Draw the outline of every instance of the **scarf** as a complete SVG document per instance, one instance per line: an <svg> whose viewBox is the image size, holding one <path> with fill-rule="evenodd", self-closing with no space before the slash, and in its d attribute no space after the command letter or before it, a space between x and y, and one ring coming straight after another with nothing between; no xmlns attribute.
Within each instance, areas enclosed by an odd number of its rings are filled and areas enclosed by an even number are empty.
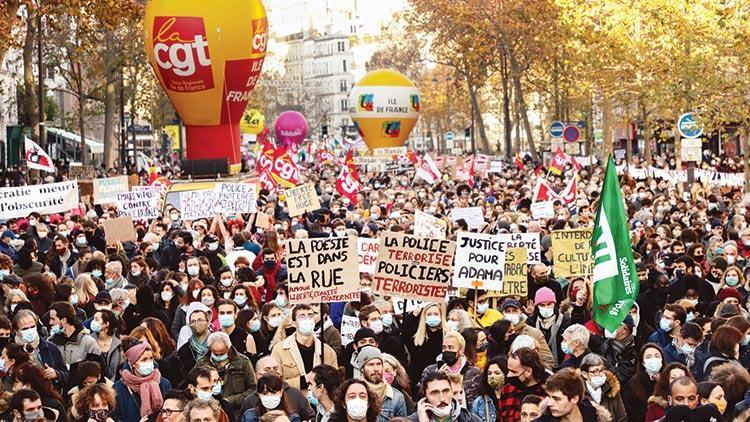
<svg viewBox="0 0 750 422"><path fill-rule="evenodd" d="M364 379L365 384L368 386L369 390L376 394L379 400L379 404L383 402L387 389L388 384L382 380L380 384L375 384L371 383Z"/></svg>
<svg viewBox="0 0 750 422"><path fill-rule="evenodd" d="M141 400L140 413L141 417L145 417L153 414L159 411L163 405L163 400L159 385L161 377L159 370L155 369L149 376L145 377L135 375L128 369L123 369L120 373L124 383L129 389L138 394Z"/></svg>
<svg viewBox="0 0 750 422"><path fill-rule="evenodd" d="M190 345L192 349L196 355L196 361L200 361L206 354L208 352L207 337L202 341L201 341L193 334L190 339Z"/></svg>
<svg viewBox="0 0 750 422"><path fill-rule="evenodd" d="M600 404L602 396L602 389L601 387L597 388L593 388L588 382L585 382L588 391L591 396L592 400L598 404Z"/></svg>

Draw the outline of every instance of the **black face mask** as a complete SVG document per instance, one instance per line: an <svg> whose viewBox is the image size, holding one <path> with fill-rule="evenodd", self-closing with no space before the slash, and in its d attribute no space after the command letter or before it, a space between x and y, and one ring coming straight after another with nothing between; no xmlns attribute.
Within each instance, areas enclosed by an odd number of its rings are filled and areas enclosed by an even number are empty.
<svg viewBox="0 0 750 422"><path fill-rule="evenodd" d="M458 357L457 352L456 352L447 351L442 353L442 358L443 362L450 366L451 366L455 365L458 361Z"/></svg>
<svg viewBox="0 0 750 422"><path fill-rule="evenodd" d="M536 277L535 280L537 284L544 284L548 282L549 278L548 276L544 275L545 276Z"/></svg>

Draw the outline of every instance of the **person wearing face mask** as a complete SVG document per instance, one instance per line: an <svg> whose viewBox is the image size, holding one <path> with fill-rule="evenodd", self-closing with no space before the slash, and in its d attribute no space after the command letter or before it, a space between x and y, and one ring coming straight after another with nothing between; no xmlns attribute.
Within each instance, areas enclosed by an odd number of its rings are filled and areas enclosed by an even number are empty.
<svg viewBox="0 0 750 422"><path fill-rule="evenodd" d="M64 275L73 277L71 268L78 258L78 254L71 249L67 238L59 235L54 238L54 246L47 251L47 264L50 270L55 274L58 279Z"/></svg>
<svg viewBox="0 0 750 422"><path fill-rule="evenodd" d="M681 326L686 322L687 314L685 310L682 306L675 304L667 304L664 308L661 318L659 321L659 328L649 337L648 341L657 344L661 347L665 347L671 343L674 338L678 335Z"/></svg>
<svg viewBox="0 0 750 422"><path fill-rule="evenodd" d="M692 322L688 322L680 328L679 335L671 344L664 348L664 354L667 363L677 362L685 364L691 371L696 361L696 350L703 340L703 329L698 325Z"/></svg>
<svg viewBox="0 0 750 422"><path fill-rule="evenodd" d="M374 334L375 341L382 352L395 356L405 365L408 361L406 355L406 350L401 340L401 337L397 335L386 333L384 329L384 325L380 311L376 306L372 305L366 305L361 308L358 316L361 328L370 328ZM356 343L351 342L344 350L340 363L344 366L356 359Z"/></svg>
<svg viewBox="0 0 750 422"><path fill-rule="evenodd" d="M365 382L357 379L349 379L342 384L334 401L334 410L329 419L330 422L377 422L380 411L375 394L369 391Z"/></svg>
<svg viewBox="0 0 750 422"><path fill-rule="evenodd" d="M289 398L283 388L283 381L279 376L270 374L262 377L258 380L258 395L259 399L255 407L247 409L242 415L241 422L259 422L261 417L267 413L273 411L280 411L284 413L291 422L299 422L301 417L297 414L292 412L289 402Z"/></svg>
<svg viewBox="0 0 750 422"><path fill-rule="evenodd" d="M309 305L299 304L292 309L292 325L295 329L294 333L275 345L270 354L281 363L281 377L291 386L299 389L306 394L308 380L311 376L310 372L312 368L322 363L336 364L338 358L330 345L320 343L319 339L315 337L315 313Z"/></svg>
<svg viewBox="0 0 750 422"><path fill-rule="evenodd" d="M49 340L58 347L62 354L66 365L74 372L76 367L80 362L87 361L94 361L102 363L101 355L101 351L96 340L87 331L78 320L73 306L67 302L54 302L50 308L48 321L49 323L51 336Z"/></svg>
<svg viewBox="0 0 750 422"><path fill-rule="evenodd" d="M343 237L347 236L347 229L346 225L344 221L340 219L334 219L331 224L332 230L331 237Z"/></svg>
<svg viewBox="0 0 750 422"><path fill-rule="evenodd" d="M454 374L460 374L463 378L464 389L466 396L466 402L471 403L479 393L481 378L481 372L467 360L464 354L466 346L465 340L463 336L456 332L448 332L443 335L442 351L441 355L436 359L436 363L425 368L422 375L423 378L430 371L439 371Z"/></svg>
<svg viewBox="0 0 750 422"><path fill-rule="evenodd" d="M439 304L433 303L421 309L416 309L411 313L405 313L402 328L402 339L408 350L411 359L407 368L412 385L412 391L417 391L419 380L425 368L435 362L437 357L441 352L444 332L448 332L442 308Z"/></svg>
<svg viewBox="0 0 750 422"><path fill-rule="evenodd" d="M495 357L489 361L482 375L480 394L471 404L471 413L479 417L482 422L493 422L497 420L497 412L500 407L501 391L505 383L505 372L507 372L507 360Z"/></svg>
<svg viewBox="0 0 750 422"><path fill-rule="evenodd" d="M308 401L305 395L298 389L291 387L288 383L284 382L282 388L287 397L291 412L299 415L303 420L308 421L314 418L315 412ZM267 355L259 359L255 367L256 376L258 381L265 376L272 375L280 377L281 369L281 365L272 355ZM249 409L256 408L260 400L257 391L247 396L243 403L239 414L242 415Z"/></svg>
<svg viewBox="0 0 750 422"><path fill-rule="evenodd" d="M607 369L609 363L601 356L593 353L586 356L581 363L580 373L585 386L585 398L608 411L611 417L610 421L623 422L627 421L627 413L620 394L621 386L619 379L611 371Z"/></svg>
<svg viewBox="0 0 750 422"><path fill-rule="evenodd" d="M320 365L313 368L312 372L314 375L309 385L307 393L307 401L316 409L315 422L329 422L332 413L334 409L334 398L339 386L343 383L343 378L340 371L329 365Z"/></svg>
<svg viewBox="0 0 750 422"><path fill-rule="evenodd" d="M262 266L256 270L256 275L264 281L264 283L259 283L258 288L261 294L261 303L265 303L271 299L271 296L276 289L276 284L284 282L287 278L287 268L285 264L281 264L278 260L276 254L271 248L267 248L262 251L261 256L263 257Z"/></svg>
<svg viewBox="0 0 750 422"><path fill-rule="evenodd" d="M205 355L209 353L207 339L210 333L209 328L211 314L211 310L205 305L199 302L193 302L188 307L186 314L187 325L182 327L177 345L177 360L182 369L177 371L180 374L187 374L197 361L202 360ZM178 381L174 384L180 384Z"/></svg>
<svg viewBox="0 0 750 422"><path fill-rule="evenodd" d="M613 333L605 328L603 339L597 336L592 337L590 340L593 350L604 357L609 362L608 367L618 378L622 384L626 383L632 376L635 372L637 356L637 352L641 345L636 340L634 335L635 325L632 314L628 314L618 328Z"/></svg>
<svg viewBox="0 0 750 422"><path fill-rule="evenodd" d="M36 235L35 240L37 243L37 251L42 254L46 253L53 245L53 240L49 236L50 231L48 226L43 223L38 223L36 227Z"/></svg>
<svg viewBox="0 0 750 422"><path fill-rule="evenodd" d="M217 287L220 294L222 298L228 298L232 292L233 288L237 286L237 282L231 270L228 266L224 266L217 270L216 274L218 274L219 280Z"/></svg>
<svg viewBox="0 0 750 422"><path fill-rule="evenodd" d="M585 326L578 324L573 324L566 329L562 335L562 341L560 347L566 358L559 366L560 369L570 367L575 369L579 368L582 360L585 356L591 353L589 346L589 342L591 334Z"/></svg>
<svg viewBox="0 0 750 422"><path fill-rule="evenodd" d="M143 285L137 289L136 296L136 302L133 306L128 306L123 313L122 318L125 323L125 332L129 332L134 328L142 323L145 318L152 317L160 320L164 322L169 321L167 314L163 311L159 309L155 305L154 293L148 285Z"/></svg>
<svg viewBox="0 0 750 422"><path fill-rule="evenodd" d="M432 371L425 374L421 382L425 397L418 402L416 412L408 416L406 419L412 422L434 422L438 421L455 422L478 422L480 419L466 408L461 406L453 394L449 376L444 373L436 371Z"/></svg>
<svg viewBox="0 0 750 422"><path fill-rule="evenodd" d="M664 307L667 303L667 297L670 284L669 278L665 274L653 269L648 271L648 279L650 287L641 291L636 301L640 308L641 317L646 323L651 324L658 323L657 315Z"/></svg>
<svg viewBox="0 0 750 422"><path fill-rule="evenodd" d="M202 242L204 249L204 255L208 260L213 274L218 274L220 269L225 265L223 260L226 254L217 237L211 234L207 234L203 239Z"/></svg>
<svg viewBox="0 0 750 422"><path fill-rule="evenodd" d="M130 262L130 271L127 277L127 281L132 284L138 287L148 284L150 277L151 271L143 257L134 257Z"/></svg>
<svg viewBox="0 0 750 422"><path fill-rule="evenodd" d="M504 318L511 322L516 335L526 335L532 337L537 343L539 347L539 352L543 362L547 368L552 368L554 364L553 357L547 342L541 331L527 324L526 320L522 318L522 305L518 300L510 298L503 301L501 307Z"/></svg>
<svg viewBox="0 0 750 422"><path fill-rule="evenodd" d="M21 422L41 420L45 420L45 415L41 398L38 392L31 389L24 388L14 392L9 402L8 416L7 420L14 422Z"/></svg>
<svg viewBox="0 0 750 422"><path fill-rule="evenodd" d="M186 390L190 396L205 401L218 402L220 408L217 422L233 422L237 420L237 409L227 401L223 393L223 387L221 379L216 369L210 366L203 365L199 365L191 369L186 379Z"/></svg>
<svg viewBox="0 0 750 422"><path fill-rule="evenodd" d="M151 347L148 343L132 340L123 347L128 366L121 371L121 379L114 384L113 388L116 394L116 406L111 418L115 420L121 420L125 422L137 422L156 413L162 408L164 394L172 389L171 383L167 379L162 377L155 364Z"/></svg>
<svg viewBox="0 0 750 422"><path fill-rule="evenodd" d="M256 387L256 377L251 361L244 355L239 353L232 345L229 335L223 332L215 332L208 337L207 342L209 352L196 364L214 367L223 381L221 388L221 394L235 409L239 409L245 399Z"/></svg>
<svg viewBox="0 0 750 422"><path fill-rule="evenodd" d="M527 319L526 324L537 329L542 332L552 354L555 364L559 364L564 358L564 354L560 347L562 340L562 334L572 323L570 317L565 313L559 312L556 301L556 297L551 289L544 287L537 290L534 299L535 310L534 314Z"/></svg>
<svg viewBox="0 0 750 422"><path fill-rule="evenodd" d="M476 323L480 328L486 328L490 326L496 321L501 319L503 315L495 309L490 309L488 297L486 291L477 289L471 289L467 292L466 296L469 306L468 314ZM473 318L476 314L476 319Z"/></svg>
<svg viewBox="0 0 750 422"><path fill-rule="evenodd" d="M383 359L381 351L375 347L369 346L365 346L358 354L356 363L360 371L360 379L363 379L368 386L368 389L374 393L380 410L378 421L385 422L394 417L403 417L407 416L405 399L402 393L392 387L385 380L383 376Z"/></svg>
<svg viewBox="0 0 750 422"><path fill-rule="evenodd" d="M105 289L109 291L116 288L124 288L128 283L127 279L122 276L123 272L123 264L118 260L114 260L109 262L105 265L104 275L104 279Z"/></svg>

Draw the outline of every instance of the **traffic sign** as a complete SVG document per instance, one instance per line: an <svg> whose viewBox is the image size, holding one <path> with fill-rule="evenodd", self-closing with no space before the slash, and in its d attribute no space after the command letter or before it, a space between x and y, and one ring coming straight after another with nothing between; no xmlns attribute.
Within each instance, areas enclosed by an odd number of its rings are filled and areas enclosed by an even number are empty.
<svg viewBox="0 0 750 422"><path fill-rule="evenodd" d="M564 128L563 137L567 142L577 142L580 138L581 134L580 129L576 126L571 125Z"/></svg>
<svg viewBox="0 0 750 422"><path fill-rule="evenodd" d="M449 131L449 132L446 133L445 136L447 142L453 142L454 138L454 133Z"/></svg>
<svg viewBox="0 0 750 422"><path fill-rule="evenodd" d="M550 126L550 135L553 137L562 137L564 132L565 126L561 121L553 121Z"/></svg>
<svg viewBox="0 0 750 422"><path fill-rule="evenodd" d="M696 120L696 114L693 112L689 112L680 116L678 120L678 130L680 134L685 138L697 138L701 136L703 132L703 128L699 126Z"/></svg>

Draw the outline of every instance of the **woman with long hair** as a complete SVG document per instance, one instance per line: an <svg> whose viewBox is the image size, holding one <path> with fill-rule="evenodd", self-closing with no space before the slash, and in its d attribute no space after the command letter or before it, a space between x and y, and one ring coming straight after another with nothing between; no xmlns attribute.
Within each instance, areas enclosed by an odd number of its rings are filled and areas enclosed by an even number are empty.
<svg viewBox="0 0 750 422"><path fill-rule="evenodd" d="M160 371L156 368L152 348L148 343L127 337L124 341L124 352L127 362L126 368L120 371L121 379L114 384L114 389L116 393L116 406L113 415L113 420L121 420L125 422L139 422L145 417L150 417L159 411L163 403L163 395L172 388L171 383L166 379L162 377Z"/></svg>
<svg viewBox="0 0 750 422"><path fill-rule="evenodd" d="M95 338L99 347L103 361L105 364L103 372L112 379L115 379L119 367L121 363L122 349L122 344L119 332L119 320L111 310L100 310L95 312L90 325L92 334Z"/></svg>
<svg viewBox="0 0 750 422"><path fill-rule="evenodd" d="M647 343L640 350L637 358L635 375L629 380L623 392L622 396L623 402L627 404L628 421L633 422L642 422L645 420L648 398L653 394L656 382L662 369L666 366L666 361L662 349L657 345L653 343Z"/></svg>
<svg viewBox="0 0 750 422"><path fill-rule="evenodd" d="M292 422L299 422L300 418L296 413L292 413L292 407L288 396L284 389L284 382L279 376L272 374L268 374L263 376L258 380L257 389L258 400L256 406L245 411L240 422L258 422L260 418L270 411L283 411Z"/></svg>
<svg viewBox="0 0 750 422"><path fill-rule="evenodd" d="M485 332L483 329L475 327L471 327L460 331L460 332L466 343L464 354L471 365L483 370L486 364L486 355L487 337Z"/></svg>
<svg viewBox="0 0 750 422"><path fill-rule="evenodd" d="M95 311L93 301L94 303L95 298L99 291L94 281L89 273L82 273L77 276L73 284L74 291L77 296L78 300L77 306L85 311L87 316L93 315L94 311Z"/></svg>
<svg viewBox="0 0 750 422"><path fill-rule="evenodd" d="M489 361L482 374L480 394L470 405L471 411L473 414L480 418L482 422L495 422L498 409L500 409L501 399L501 391L505 383L505 375L507 372L507 360L496 357Z"/></svg>
<svg viewBox="0 0 750 422"><path fill-rule="evenodd" d="M31 358L30 353L32 350L31 346L24 344L8 343L4 348L0 357L0 372L2 375L2 386L4 391L13 391L11 381L14 373L14 369L25 363L29 362Z"/></svg>
<svg viewBox="0 0 750 422"><path fill-rule="evenodd" d="M377 422L380 411L378 400L374 393L368 389L366 384L363 380L355 379L349 379L343 383L334 402L334 410L329 419L330 422Z"/></svg>
<svg viewBox="0 0 750 422"><path fill-rule="evenodd" d="M502 357L506 359L510 352L511 345L515 339L516 335L512 324L508 319L503 319L493 323L489 328L487 340L488 340L487 359L491 359L495 357Z"/></svg>
<svg viewBox="0 0 750 422"><path fill-rule="evenodd" d="M155 301L155 304L158 309L166 313L167 319L170 323L174 320L175 315L180 305L180 300L182 296L177 282L168 278L160 284L157 291L157 297Z"/></svg>
<svg viewBox="0 0 750 422"><path fill-rule="evenodd" d="M431 303L424 308L413 313L404 314L404 323L402 327L402 339L412 357L409 369L409 375L412 382L412 389L416 392L416 383L418 383L425 368L435 362L436 358L442 351L443 334L448 330L441 304Z"/></svg>
<svg viewBox="0 0 750 422"><path fill-rule="evenodd" d="M271 301L262 306L260 331L269 344L274 337L282 321L283 317L282 310L275 302Z"/></svg>
<svg viewBox="0 0 750 422"><path fill-rule="evenodd" d="M114 410L116 405L115 392L111 387L103 383L98 383L89 386L80 391L73 402L73 409L76 415L80 415L75 420L83 422L90 421L100 422L113 421L109 416Z"/></svg>
<svg viewBox="0 0 750 422"><path fill-rule="evenodd" d="M412 397L411 383L406 370L400 361L394 356L386 353L382 353L383 363L383 379L387 382L394 388L398 389L404 396L408 415L417 409Z"/></svg>
<svg viewBox="0 0 750 422"><path fill-rule="evenodd" d="M58 417L57 421L67 422L67 417L66 411L63 405L63 399L59 392L53 387L50 379L43 376L43 369L39 366L30 362L19 365L14 369L12 379L14 392L23 389L30 389L36 391L40 395L43 406L54 410L58 413Z"/></svg>

